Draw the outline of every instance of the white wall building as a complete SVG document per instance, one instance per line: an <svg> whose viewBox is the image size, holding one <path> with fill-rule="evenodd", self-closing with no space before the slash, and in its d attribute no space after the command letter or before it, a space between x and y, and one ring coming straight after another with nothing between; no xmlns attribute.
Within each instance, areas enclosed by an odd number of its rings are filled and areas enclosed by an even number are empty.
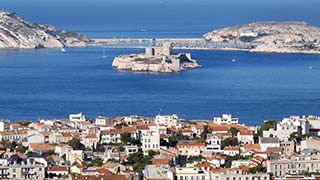
<svg viewBox="0 0 320 180"><path fill-rule="evenodd" d="M148 130L142 130L141 133L142 151L143 149L144 154L148 154L148 151L151 150L155 151L159 151L160 147L160 134L158 128L154 126L149 126L150 129Z"/></svg>
<svg viewBox="0 0 320 180"><path fill-rule="evenodd" d="M211 135L213 136L207 137L205 144L205 150L208 151L216 153L221 152L221 141L217 136Z"/></svg>
<svg viewBox="0 0 320 180"><path fill-rule="evenodd" d="M223 114L222 117L214 117L213 122L217 124L223 125L230 124L238 124L238 120L240 119L232 117L232 115L230 114Z"/></svg>
<svg viewBox="0 0 320 180"><path fill-rule="evenodd" d="M172 114L174 115L157 115L155 119L156 124L159 126L173 127L177 127L178 125L178 120L179 118L177 114Z"/></svg>
<svg viewBox="0 0 320 180"><path fill-rule="evenodd" d="M193 165L187 164L187 167L177 167L176 170L176 174L177 180L210 180L210 172L199 168Z"/></svg>
<svg viewBox="0 0 320 180"><path fill-rule="evenodd" d="M309 130L310 126L309 122L305 116L302 117L298 116L290 116L290 118L284 118L281 122L277 123L277 125L276 130L272 129L270 129L267 131L263 131L263 137L269 137L274 136L272 137L277 137L282 141L287 141L291 134L295 132L299 133L300 134L309 134L310 132Z"/></svg>
<svg viewBox="0 0 320 180"><path fill-rule="evenodd" d="M76 114L70 114L69 116L69 120L72 122L78 123L86 121L85 116L81 111L80 113Z"/></svg>

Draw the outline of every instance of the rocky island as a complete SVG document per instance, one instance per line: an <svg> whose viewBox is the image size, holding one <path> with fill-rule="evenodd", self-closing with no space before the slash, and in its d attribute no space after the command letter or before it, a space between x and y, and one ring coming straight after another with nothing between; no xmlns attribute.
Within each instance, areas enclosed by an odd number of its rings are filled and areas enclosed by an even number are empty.
<svg viewBox="0 0 320 180"><path fill-rule="evenodd" d="M225 48L230 48L248 50L252 52L265 52L288 53L320 53L320 28L311 26L304 22L258 22L245 25L236 26L215 30L204 35L205 40L212 43L219 43L224 44Z"/></svg>
<svg viewBox="0 0 320 180"><path fill-rule="evenodd" d="M155 72L166 73L179 72L183 70L200 67L200 66L196 61L191 58L191 54L189 53L172 54L171 51L172 50L171 43L164 43L164 45L160 47L148 47L145 49L145 53L137 54L121 55L117 57L113 60L112 67L119 70L139 71L142 72Z"/></svg>
<svg viewBox="0 0 320 180"><path fill-rule="evenodd" d="M0 11L0 48L52 48L73 47L86 46L90 40L82 34L67 31L59 30L54 27L50 25L45 25L32 23L18 16L14 13L9 12L5 11Z"/></svg>

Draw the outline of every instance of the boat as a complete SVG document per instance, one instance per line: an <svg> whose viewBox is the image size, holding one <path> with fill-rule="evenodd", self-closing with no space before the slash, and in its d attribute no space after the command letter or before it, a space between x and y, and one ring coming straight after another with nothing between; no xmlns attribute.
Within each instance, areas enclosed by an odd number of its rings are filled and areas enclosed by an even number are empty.
<svg viewBox="0 0 320 180"><path fill-rule="evenodd" d="M61 48L61 52L66 52L65 48Z"/></svg>
<svg viewBox="0 0 320 180"><path fill-rule="evenodd" d="M311 66L309 66L309 70L312 70L314 68Z"/></svg>
<svg viewBox="0 0 320 180"><path fill-rule="evenodd" d="M236 61L233 57L232 62L236 62Z"/></svg>

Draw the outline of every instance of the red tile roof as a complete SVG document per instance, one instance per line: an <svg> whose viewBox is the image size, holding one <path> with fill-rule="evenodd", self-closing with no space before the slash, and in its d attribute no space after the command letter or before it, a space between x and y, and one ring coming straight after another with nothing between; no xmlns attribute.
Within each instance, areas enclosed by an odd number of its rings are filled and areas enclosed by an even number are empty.
<svg viewBox="0 0 320 180"><path fill-rule="evenodd" d="M50 166L48 169L48 171L68 171L68 167L64 166Z"/></svg>

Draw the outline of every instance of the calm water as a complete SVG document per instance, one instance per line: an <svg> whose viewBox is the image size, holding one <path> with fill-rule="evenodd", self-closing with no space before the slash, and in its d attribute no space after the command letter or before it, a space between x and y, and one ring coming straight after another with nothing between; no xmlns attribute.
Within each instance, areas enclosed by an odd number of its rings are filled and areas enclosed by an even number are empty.
<svg viewBox="0 0 320 180"><path fill-rule="evenodd" d="M99 114L110 116L136 114L148 116L153 116L158 113L177 113L185 118L208 119L223 113L231 113L240 117L241 122L251 124L257 124L266 119L277 119L294 114L311 114L320 115L320 55L260 54L244 52L208 51L191 51L192 55L205 67L176 74L156 74L121 72L116 71L111 68L112 58L120 54L142 52L142 49L107 49L108 58L102 59L102 48L94 48L80 48L68 49L65 54L56 49L42 50L0 50L0 118L7 118L12 120L46 118L65 118L71 113L84 112L88 117L93 118ZM275 20L297 20L306 21L314 25L320 25L319 1L311 0L307 1L297 0L279 2L275 0L261 1L245 0L241 3L230 0L200 0L195 3L191 0L179 1L145 1L139 0L134 3L123 0L115 2L109 0L75 1L50 0L46 1L34 0L25 1L21 0L1 0L0 8L15 11L20 15L35 22L52 24L64 29L79 31L91 37L197 37L214 28L256 21ZM230 62L235 57L236 62ZM309 70L310 65L313 69Z"/></svg>

